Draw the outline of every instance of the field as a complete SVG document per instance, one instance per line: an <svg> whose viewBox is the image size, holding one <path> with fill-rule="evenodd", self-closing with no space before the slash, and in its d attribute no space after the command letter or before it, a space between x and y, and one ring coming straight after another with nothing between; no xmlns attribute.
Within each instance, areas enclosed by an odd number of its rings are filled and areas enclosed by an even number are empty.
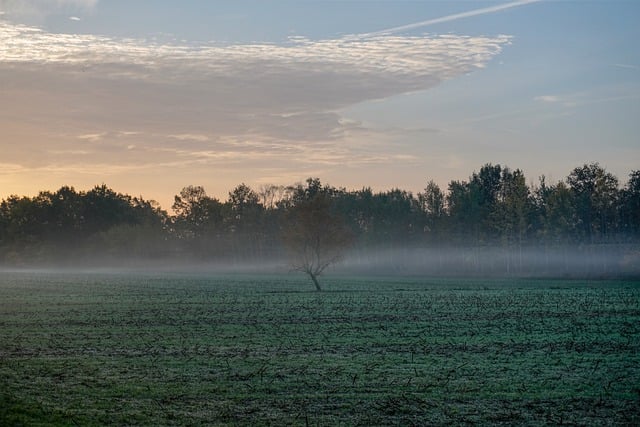
<svg viewBox="0 0 640 427"><path fill-rule="evenodd" d="M463 424L524 425L640 425L640 281L495 280L392 278L324 278L325 291L318 293L303 276L213 276L189 274L5 273L0 274L0 425L458 425Z"/></svg>

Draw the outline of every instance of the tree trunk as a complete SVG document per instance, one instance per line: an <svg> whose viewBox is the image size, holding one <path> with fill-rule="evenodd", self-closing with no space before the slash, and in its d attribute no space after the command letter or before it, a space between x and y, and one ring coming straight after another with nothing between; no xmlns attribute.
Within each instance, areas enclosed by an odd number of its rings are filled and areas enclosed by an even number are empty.
<svg viewBox="0 0 640 427"><path fill-rule="evenodd" d="M314 273L309 272L309 274L315 286L317 291L321 291L322 289L317 279L316 275L312 274Z"/></svg>

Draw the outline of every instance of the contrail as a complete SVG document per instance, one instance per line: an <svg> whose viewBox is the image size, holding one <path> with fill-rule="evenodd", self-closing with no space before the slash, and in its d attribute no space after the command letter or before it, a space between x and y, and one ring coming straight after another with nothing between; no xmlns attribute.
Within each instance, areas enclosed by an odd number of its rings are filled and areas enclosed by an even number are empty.
<svg viewBox="0 0 640 427"><path fill-rule="evenodd" d="M415 23L369 33L360 34L355 37L364 38L391 34L414 29L440 23L448 22L460 19L492 13L508 9L542 1L543 0L519 0L508 3L469 11L450 15Z"/></svg>

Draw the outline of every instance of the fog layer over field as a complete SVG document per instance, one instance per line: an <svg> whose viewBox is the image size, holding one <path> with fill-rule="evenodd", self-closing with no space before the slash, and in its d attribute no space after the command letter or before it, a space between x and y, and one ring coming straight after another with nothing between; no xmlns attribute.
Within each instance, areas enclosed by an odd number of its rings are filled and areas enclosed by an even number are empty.
<svg viewBox="0 0 640 427"><path fill-rule="evenodd" d="M525 248L455 247L410 248L350 250L339 260L332 264L323 272L323 276L416 276L439 277L529 277L552 278L595 278L640 277L640 251L630 245L595 245L591 247L563 247L557 248L529 247ZM158 272L220 274L294 274L296 269L295 261L283 251L276 251L270 256L258 259L247 256L236 256L209 260L184 257L138 259L113 255L108 257L72 257L55 262L23 263L4 267L4 271L15 270L110 272L133 272L137 271Z"/></svg>
<svg viewBox="0 0 640 427"><path fill-rule="evenodd" d="M534 277L601 277L634 276L640 275L640 252L623 245L603 245L591 247L574 247L552 248L535 247L519 248L494 248L490 247L460 248L416 248L384 249L365 252L350 252L341 263L335 267L336 271L363 274L458 276L511 276Z"/></svg>

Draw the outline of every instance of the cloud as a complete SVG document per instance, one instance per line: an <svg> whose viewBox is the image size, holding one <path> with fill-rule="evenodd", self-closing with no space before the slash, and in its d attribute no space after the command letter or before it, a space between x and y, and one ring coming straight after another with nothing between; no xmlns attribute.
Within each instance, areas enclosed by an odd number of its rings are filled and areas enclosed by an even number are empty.
<svg viewBox="0 0 640 427"><path fill-rule="evenodd" d="M640 66L629 64L617 63L612 65L614 66L614 67L626 69L635 70L640 70Z"/></svg>
<svg viewBox="0 0 640 427"><path fill-rule="evenodd" d="M402 129L368 129L366 125L344 118L342 110L355 104L427 89L485 66L511 42L509 36L477 37L454 35L409 37L399 36L378 36L355 40L347 37L326 40L292 39L283 44L159 44L139 40L77 34L54 34L35 27L0 20L0 74L5 102L0 103L0 127L22 143L3 147L3 162L25 165L36 173L54 172L61 175L66 164L69 175L102 173L119 174L148 172L150 177L177 173L200 175L225 170L225 179L235 179L243 169L275 176L274 170L287 170L291 173L323 175L323 171L346 165L353 168L414 161L415 154L397 145ZM416 130L406 131L414 138Z"/></svg>
<svg viewBox="0 0 640 427"><path fill-rule="evenodd" d="M587 91L565 94L563 96L551 95L538 96L533 99L536 101L560 105L560 106L570 108L583 107L596 104L623 101L635 100L640 99L640 95L636 89L620 86L621 87L614 86L606 87L591 89Z"/></svg>
<svg viewBox="0 0 640 427"><path fill-rule="evenodd" d="M83 9L93 9L97 4L99 0L0 0L0 7L5 12L9 14L16 12L27 10L37 10L50 11L68 8Z"/></svg>
<svg viewBox="0 0 640 427"><path fill-rule="evenodd" d="M435 76L439 80L449 78L482 66L502 49L510 40L509 36L486 37L473 37L449 35L425 37L405 37L381 36L360 40L342 39L313 41L299 38L292 39L288 45L281 46L268 44L224 45L159 45L131 39L119 39L86 35L73 35L48 33L33 27L0 23L0 41L4 45L0 50L0 61L26 63L93 66L114 67L113 73L123 72L119 76L146 77L150 71L165 71L165 81L181 77L194 78L214 78L229 74L253 72L255 66L265 67L261 74L269 77L284 71L304 71L314 76L321 74L354 72L399 77L416 77Z"/></svg>
<svg viewBox="0 0 640 427"><path fill-rule="evenodd" d="M99 0L0 0L0 15L4 15L12 19L32 21L39 21L50 15L61 12L76 11L89 11L95 8Z"/></svg>
<svg viewBox="0 0 640 427"><path fill-rule="evenodd" d="M22 109L24 116L47 115L52 127L74 118L82 128L75 135L94 134L115 128L153 128L156 134L173 135L175 139L213 140L222 136L274 139L296 143L343 139L355 126L342 118L339 110L358 103L426 89L484 66L511 41L507 36L488 37L446 36L414 37L382 36L361 40L338 39L313 41L299 37L284 45L255 44L233 45L173 45L148 43L138 40L81 35L52 34L33 27L0 22L0 79L13 84L15 101L11 108L14 114Z"/></svg>
<svg viewBox="0 0 640 427"><path fill-rule="evenodd" d="M537 96L533 99L536 101L544 102L549 103L557 103L562 101L562 100L559 96L553 95L543 95L541 96Z"/></svg>
<svg viewBox="0 0 640 427"><path fill-rule="evenodd" d="M0 176L4 175L8 175L11 176L20 173L26 172L28 170L24 166L16 163L0 163Z"/></svg>
<svg viewBox="0 0 640 427"><path fill-rule="evenodd" d="M78 139L92 142L96 142L101 140L104 138L103 137L108 133L105 132L101 133L86 134L78 135L77 137Z"/></svg>
<svg viewBox="0 0 640 427"><path fill-rule="evenodd" d="M520 0L493 6L487 7L437 18L406 25L391 28L370 33L361 34L355 37L368 37L393 34L404 32L432 25L449 22L461 19L482 15L494 13L505 10L526 5L528 4L540 2L542 0Z"/></svg>
<svg viewBox="0 0 640 427"><path fill-rule="evenodd" d="M578 105L575 95L565 95L561 96L555 95L545 95L541 96L537 96L533 99L539 102L557 105L568 108L575 107Z"/></svg>
<svg viewBox="0 0 640 427"><path fill-rule="evenodd" d="M197 141L202 142L209 141L210 138L206 135L198 134L180 134L176 135L168 135L169 138L174 138L178 140L185 141L185 140L190 141Z"/></svg>
<svg viewBox="0 0 640 427"><path fill-rule="evenodd" d="M228 123L261 128L278 116L279 128L298 121L324 121L325 126L334 126L335 117L325 114L356 103L431 88L439 83L482 67L511 41L508 36L486 37L447 36L413 37L382 36L359 40L342 39L313 41L305 39L296 39L283 46L264 44L227 45L171 45L151 44L137 40L81 35L53 34L31 27L0 22L0 66L9 66L36 73L45 65L54 79L85 82L94 78L93 89L99 85L110 90L109 97L125 106L125 99L135 99L131 90L150 97L150 103L144 108L161 109L167 98L185 110L206 110L212 115L232 113Z"/></svg>

